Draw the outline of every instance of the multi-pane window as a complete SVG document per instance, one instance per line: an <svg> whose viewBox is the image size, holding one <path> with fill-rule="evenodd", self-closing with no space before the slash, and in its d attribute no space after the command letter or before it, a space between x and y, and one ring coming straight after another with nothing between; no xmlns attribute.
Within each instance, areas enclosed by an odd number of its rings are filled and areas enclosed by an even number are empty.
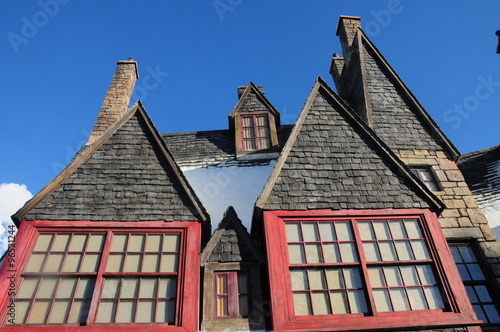
<svg viewBox="0 0 500 332"><path fill-rule="evenodd" d="M116 229L98 232L41 232L38 236L27 264L21 276L21 281L16 300L16 324L63 324L92 325L102 323L161 323L176 324L179 271L179 261L181 257L181 232L172 230L153 232L131 232Z"/></svg>
<svg viewBox="0 0 500 332"><path fill-rule="evenodd" d="M248 275L246 271L227 271L223 272L214 272L215 286L215 318L243 318L248 317L249 305L249 296Z"/></svg>
<svg viewBox="0 0 500 332"><path fill-rule="evenodd" d="M455 262L458 268L461 277L465 285L466 290L477 316L487 324L500 324L500 313L498 305L498 300L494 301L495 297L489 288L489 284L488 280L484 274L472 247L467 244L450 244L450 248Z"/></svg>
<svg viewBox="0 0 500 332"><path fill-rule="evenodd" d="M434 174L430 168L420 167L412 167L411 169L412 173L416 176L432 191L439 191L440 189L435 177Z"/></svg>
<svg viewBox="0 0 500 332"><path fill-rule="evenodd" d="M436 309L444 309L445 305L440 293L440 288L435 276L434 265L419 220L415 219L375 220L354 218L347 220L329 220L285 221L292 295L295 315L370 314L370 313Z"/></svg>
<svg viewBox="0 0 500 332"><path fill-rule="evenodd" d="M255 150L266 149L271 147L271 138L268 114L256 114L254 115L241 115L242 133L242 149L248 151Z"/></svg>

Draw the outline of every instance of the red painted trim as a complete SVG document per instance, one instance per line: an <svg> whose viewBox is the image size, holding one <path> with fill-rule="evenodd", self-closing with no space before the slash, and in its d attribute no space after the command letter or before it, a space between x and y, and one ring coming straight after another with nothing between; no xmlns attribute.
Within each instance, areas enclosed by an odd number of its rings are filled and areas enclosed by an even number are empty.
<svg viewBox="0 0 500 332"><path fill-rule="evenodd" d="M0 269L0 294L8 294L10 285L9 274L13 274L13 278L16 282L16 290L19 289L20 276L25 267L29 256L35 243L39 231L84 231L88 232L94 230L101 233L116 228L138 232L142 231L153 232L155 228L163 232L168 229L181 229L183 247L179 250L183 253L185 259L179 258L178 278L179 296L177 319L179 326L153 323L141 324L113 324L82 327L70 324L62 325L4 325L6 320L5 309L9 299L8 295L0 297L0 305L2 317L1 327L6 330L13 331L53 331L59 327L67 327L74 331L95 331L99 332L126 331L198 331L199 314L200 266L199 256L201 248L201 224L197 222L166 222L162 221L144 222L126 222L52 221L31 221L23 220L15 239L14 243L16 250L16 262L15 271L4 263ZM95 285L95 292L99 292L101 287ZM104 245L109 247L109 242ZM67 273L60 273L67 276ZM105 267L105 262L101 265Z"/></svg>
<svg viewBox="0 0 500 332"><path fill-rule="evenodd" d="M335 211L327 210L303 211L264 211L263 215L265 236L267 248L273 330L278 331L299 331L317 330L322 331L333 330L337 331L400 328L431 326L466 326L479 324L468 298L440 226L436 215L428 210L412 209L385 209L383 210L339 210ZM375 316L358 314L346 315L295 316L290 282L284 221L300 220L301 221L327 218L331 220L347 220L355 217L359 220L395 219L399 218L412 219L418 218L421 222L431 255L437 270L438 284L443 285L443 301L451 303L449 311L437 310L429 310L379 313ZM373 298L367 298L368 304L373 304ZM354 229L355 235L359 236L359 230Z"/></svg>

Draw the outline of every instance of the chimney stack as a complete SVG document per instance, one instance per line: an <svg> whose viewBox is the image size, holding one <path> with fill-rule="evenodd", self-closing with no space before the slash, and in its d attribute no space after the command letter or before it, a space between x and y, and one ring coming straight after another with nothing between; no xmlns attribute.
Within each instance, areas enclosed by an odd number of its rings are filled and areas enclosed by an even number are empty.
<svg viewBox="0 0 500 332"><path fill-rule="evenodd" d="M90 145L99 137L126 112L133 92L136 80L139 78L137 62L132 57L127 61L118 61L116 70L113 77L102 105L97 119L89 139L86 145Z"/></svg>
<svg viewBox="0 0 500 332"><path fill-rule="evenodd" d="M349 61L350 52L350 48L352 45L355 36L358 29L361 28L360 17L351 16L347 16L341 15L338 22L337 26L336 35L339 36L341 44L343 55L346 61Z"/></svg>
<svg viewBox="0 0 500 332"><path fill-rule="evenodd" d="M330 69L330 73L332 76L337 87L338 90L340 86L340 80L342 73L344 65L344 58L340 57L337 53L334 53L332 59Z"/></svg>

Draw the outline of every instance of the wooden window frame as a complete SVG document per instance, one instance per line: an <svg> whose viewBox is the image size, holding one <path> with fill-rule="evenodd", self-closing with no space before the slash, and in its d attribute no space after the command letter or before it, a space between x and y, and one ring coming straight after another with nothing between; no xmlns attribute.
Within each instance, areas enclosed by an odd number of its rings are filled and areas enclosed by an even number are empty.
<svg viewBox="0 0 500 332"><path fill-rule="evenodd" d="M264 113L257 113L255 114L245 114L240 115L241 129L241 150L246 151L253 151L271 148L273 144L272 143L272 134L270 128L270 122L269 115ZM267 136L259 136L259 127L257 124L257 118L264 117L267 121L267 127L269 135ZM245 149L245 141L251 139L256 147L253 149ZM252 127L244 127L244 118L252 118ZM251 137L245 137L245 128L252 128L253 136ZM261 147L260 140L261 138L265 138L269 142L269 146Z"/></svg>
<svg viewBox="0 0 500 332"><path fill-rule="evenodd" d="M427 165L413 165L409 166L411 171L429 190L433 192L442 191L443 189L440 181L437 176L435 169L435 167ZM419 171L424 171L429 173L430 174L432 178L430 181L422 177L421 172ZM432 189L430 184L428 183L432 183L432 185L436 187L436 190Z"/></svg>
<svg viewBox="0 0 500 332"><path fill-rule="evenodd" d="M7 295L10 289L16 291L20 290L20 282L29 258L34 248L39 232L61 232L104 233L111 230L117 230L121 233L176 233L181 234L177 274L177 287L175 321L175 326L167 323L94 323L84 326L76 324L52 324L48 325L34 324L15 325L6 323L8 317L7 305L12 302L13 296L0 297L1 317L0 327L12 331L46 331L61 327L69 328L76 331L155 331L160 329L164 331L192 331L198 329L199 285L200 280L199 258L201 239L201 225L197 222L172 222L156 221L134 222L100 222L78 221L47 221L39 220L31 221L23 220L13 244L15 251L15 261L13 265L3 264L0 270L0 292ZM91 301L91 307L96 307L104 281L102 274L108 260L103 254L101 261L96 281ZM107 275L142 275L142 272L135 273L121 272L117 274L106 272ZM93 322L95 317L95 310L90 312L87 322ZM156 272L147 274L153 276L165 276L169 273ZM104 246L104 253L110 247L109 237ZM58 274L64 275L65 271Z"/></svg>
<svg viewBox="0 0 500 332"><path fill-rule="evenodd" d="M250 288L249 281L248 272L244 270L237 271L214 271L214 318L217 319L233 319L248 318L248 315L241 315L240 310L240 295L247 295L247 305L248 311L250 308ZM219 296L227 296L228 300L228 316L219 316L217 310L217 300ZM220 275L225 275L227 278L227 294L219 294L217 291L217 277ZM239 278L242 274L246 276L247 289L247 293L241 294L239 290L240 289Z"/></svg>
<svg viewBox="0 0 500 332"><path fill-rule="evenodd" d="M266 111L260 112L246 112L238 113L234 118L235 142L236 152L237 156L258 152L260 150L266 152L273 148L278 146L278 141L276 123L275 117L271 113ZM243 117L247 117L250 116L266 116L268 121L270 145L269 148L263 148L265 149L258 148L251 150L246 150L244 146L244 138L243 121ZM258 139L258 135L256 135L255 139Z"/></svg>
<svg viewBox="0 0 500 332"><path fill-rule="evenodd" d="M359 329L360 325L367 330L374 329L405 328L427 326L466 326L479 325L478 321L470 303L467 299L465 289L455 266L445 239L435 214L427 210L413 209L351 210L275 211L264 211L263 215L268 259L272 312L273 329L277 331L294 330L324 330L328 329L338 331ZM353 314L296 316L294 313L287 243L285 229L285 221L326 220L339 219L348 220L352 218L368 220L380 219L385 220L401 218L411 218L419 220L428 245L437 280L441 286L443 301L448 303L447 311L438 309L428 310L388 312L370 312L366 314ZM355 237L360 235L355 233Z"/></svg>

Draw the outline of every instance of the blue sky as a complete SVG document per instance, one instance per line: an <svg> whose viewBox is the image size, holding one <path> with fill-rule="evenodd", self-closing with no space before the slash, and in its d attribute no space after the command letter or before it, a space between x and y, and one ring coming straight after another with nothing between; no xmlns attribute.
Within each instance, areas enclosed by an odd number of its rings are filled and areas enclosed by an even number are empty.
<svg viewBox="0 0 500 332"><path fill-rule="evenodd" d="M63 168L88 138L118 61L133 57L138 61L140 76L134 97L141 99L160 132L177 132L227 128L227 117L237 100L236 87L251 82L265 86L266 96L282 114L283 123L293 123L300 111L317 76L321 76L333 87L329 71L331 55L341 51L335 30L339 15L361 16L364 30L421 103L461 152L465 153L499 144L500 100L500 55L495 54L499 25L500 1L425 1L397 0L371 1L295 1L226 0L144 1L51 0L26 1L4 0L0 23L0 48L3 61L0 67L2 114L0 137L0 183L26 185L27 190L35 194Z"/></svg>

